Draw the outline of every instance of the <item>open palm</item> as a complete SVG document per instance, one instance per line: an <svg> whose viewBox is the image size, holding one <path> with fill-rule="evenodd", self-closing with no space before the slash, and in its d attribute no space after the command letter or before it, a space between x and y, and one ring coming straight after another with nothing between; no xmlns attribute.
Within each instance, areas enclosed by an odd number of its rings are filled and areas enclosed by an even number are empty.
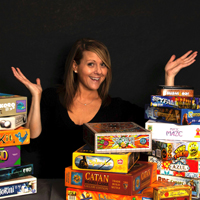
<svg viewBox="0 0 200 200"><path fill-rule="evenodd" d="M34 97L39 95L40 96L41 96L42 90L41 83L39 78L36 79L36 83L33 83L28 80L23 74L19 68L16 68L16 69L13 67L11 67L12 70L14 75L19 81L25 85L32 95Z"/></svg>

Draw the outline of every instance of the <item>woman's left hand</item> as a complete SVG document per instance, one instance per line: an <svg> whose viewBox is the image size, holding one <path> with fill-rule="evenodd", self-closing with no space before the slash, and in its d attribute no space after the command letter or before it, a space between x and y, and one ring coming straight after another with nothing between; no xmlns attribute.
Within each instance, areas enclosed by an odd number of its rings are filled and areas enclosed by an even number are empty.
<svg viewBox="0 0 200 200"><path fill-rule="evenodd" d="M165 67L165 85L170 86L174 86L174 81L175 77L177 74L181 69L186 67L190 65L196 61L195 58L196 57L198 52L196 51L192 53L192 50L189 51L179 58L178 57L175 61L176 56L174 55L173 54L167 63Z"/></svg>

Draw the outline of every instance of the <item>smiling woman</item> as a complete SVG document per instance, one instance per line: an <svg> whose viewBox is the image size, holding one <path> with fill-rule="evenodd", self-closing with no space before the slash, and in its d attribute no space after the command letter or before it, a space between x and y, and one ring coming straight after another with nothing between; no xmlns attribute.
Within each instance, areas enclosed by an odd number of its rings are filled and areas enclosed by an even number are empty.
<svg viewBox="0 0 200 200"><path fill-rule="evenodd" d="M108 94L112 76L110 56L107 47L102 43L96 40L88 39L79 39L72 47L66 61L63 83L59 88L49 88L42 91L39 77L36 80L36 84L29 81L18 68L12 67L14 76L28 88L32 95L32 101L28 116L26 127L30 129L31 139L30 149L39 151L39 167L37 177L48 178L64 178L64 168L71 165L71 153L84 145L82 133L83 133L83 123L90 122L126 122L131 121L144 126L144 110L136 105L118 98L111 98ZM192 53L190 50L180 58L176 59L173 55L165 67L165 77L166 85L173 85L176 74L184 67L188 66L194 62L197 52ZM49 168L52 171L49 173Z"/></svg>

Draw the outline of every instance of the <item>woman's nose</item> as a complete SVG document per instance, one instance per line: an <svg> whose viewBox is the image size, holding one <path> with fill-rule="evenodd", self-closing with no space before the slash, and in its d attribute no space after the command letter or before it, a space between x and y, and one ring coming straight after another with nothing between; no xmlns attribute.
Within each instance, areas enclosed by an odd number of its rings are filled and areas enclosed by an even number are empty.
<svg viewBox="0 0 200 200"><path fill-rule="evenodd" d="M97 64L95 69L95 73L100 74L102 73L101 69L101 65L99 65Z"/></svg>

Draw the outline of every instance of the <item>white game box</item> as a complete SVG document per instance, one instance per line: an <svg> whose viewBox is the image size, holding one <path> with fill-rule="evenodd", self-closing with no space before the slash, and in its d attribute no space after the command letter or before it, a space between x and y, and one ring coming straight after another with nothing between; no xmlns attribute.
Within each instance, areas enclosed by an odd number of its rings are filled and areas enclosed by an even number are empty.
<svg viewBox="0 0 200 200"><path fill-rule="evenodd" d="M152 132L152 139L158 139L177 140L196 141L200 141L200 125L178 125L170 123L158 122L157 122L153 120L148 120L145 124L145 128L150 131Z"/></svg>

